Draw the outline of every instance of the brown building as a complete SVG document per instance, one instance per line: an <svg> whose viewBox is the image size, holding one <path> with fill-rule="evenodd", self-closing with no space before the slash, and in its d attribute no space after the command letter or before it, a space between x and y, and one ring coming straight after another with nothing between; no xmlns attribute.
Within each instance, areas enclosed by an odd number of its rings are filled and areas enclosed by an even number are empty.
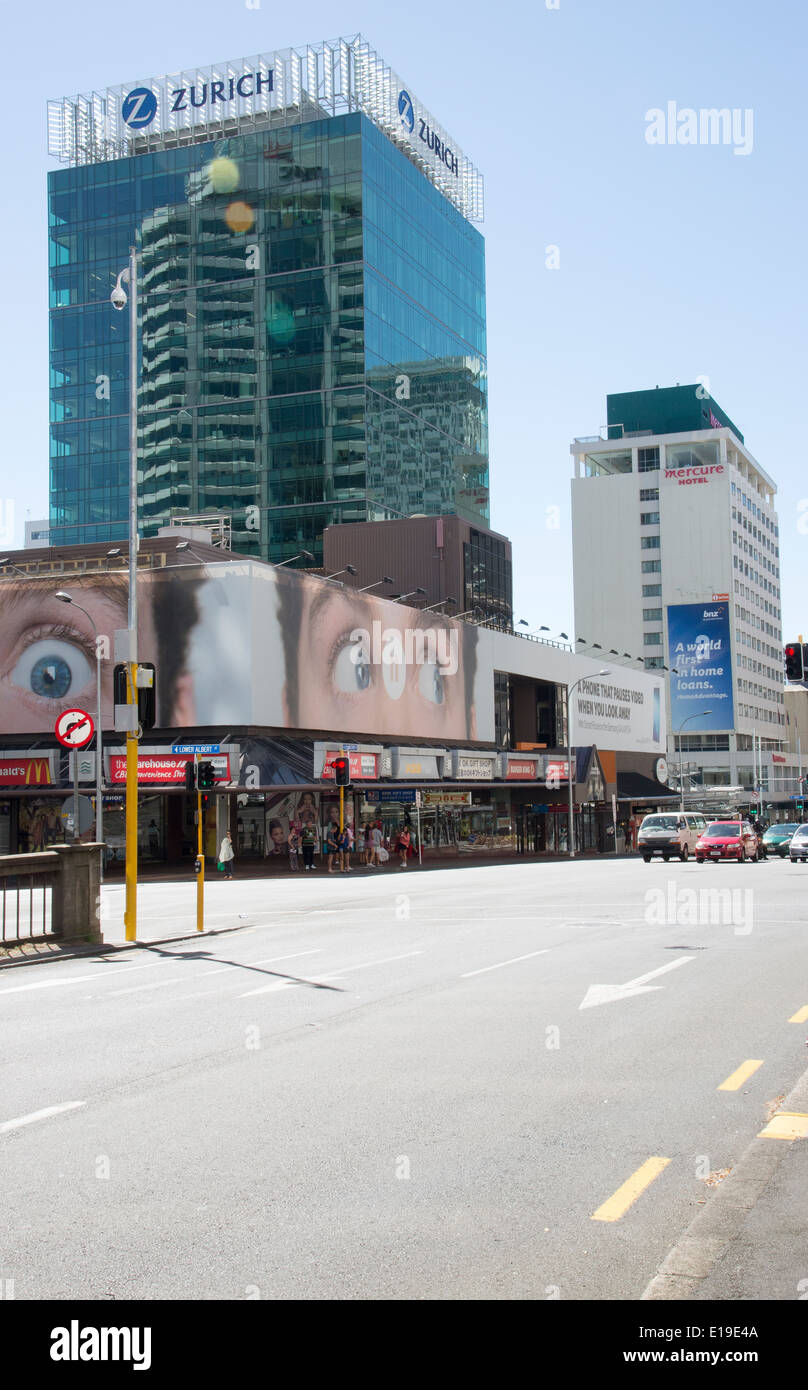
<svg viewBox="0 0 808 1390"><path fill-rule="evenodd" d="M346 584L359 588L372 585L379 596L392 598L424 589L415 601L427 607L450 599L445 610L448 615L467 613L488 625L506 631L512 631L512 545L506 537L454 515L413 517L386 521L349 523L327 527L323 535L325 575L342 571L350 564L357 574L339 574Z"/></svg>

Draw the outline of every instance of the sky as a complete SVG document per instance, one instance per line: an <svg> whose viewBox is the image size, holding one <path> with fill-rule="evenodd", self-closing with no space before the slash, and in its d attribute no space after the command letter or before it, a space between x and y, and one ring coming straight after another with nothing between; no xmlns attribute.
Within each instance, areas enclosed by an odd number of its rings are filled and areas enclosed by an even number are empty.
<svg viewBox="0 0 808 1390"><path fill-rule="evenodd" d="M779 486L783 639L808 631L805 583L808 540L808 480L797 436L806 380L806 152L808 120L804 78L808 9L801 0L500 0L499 4L421 0L385 7L363 0L341 6L306 0L281 14L268 0L141 0L125 7L106 0L6 2L0 21L4 52L3 216L0 220L0 302L5 330L0 337L0 546L23 545L24 518L47 516L48 449L47 168L46 101L245 55L360 33L398 73L485 176L491 524L514 542L515 618L572 635L571 441L605 425L607 393L708 380L713 396L741 430L752 454ZM738 146L648 144L646 113L673 100L680 109L727 108L745 113Z"/></svg>

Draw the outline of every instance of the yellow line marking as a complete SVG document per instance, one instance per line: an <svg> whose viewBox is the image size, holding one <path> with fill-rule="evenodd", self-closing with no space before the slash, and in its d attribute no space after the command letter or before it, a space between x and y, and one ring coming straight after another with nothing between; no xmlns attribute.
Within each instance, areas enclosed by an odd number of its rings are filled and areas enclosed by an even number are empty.
<svg viewBox="0 0 808 1390"><path fill-rule="evenodd" d="M745 1062L724 1081L717 1089L725 1091L734 1091L740 1088L749 1077L763 1064L763 1060L752 1059Z"/></svg>
<svg viewBox="0 0 808 1390"><path fill-rule="evenodd" d="M667 1158L655 1156L647 1159L625 1183L605 1202L597 1210L590 1219L608 1222L618 1221L651 1183L661 1173L671 1160Z"/></svg>
<svg viewBox="0 0 808 1390"><path fill-rule="evenodd" d="M803 1023L808 1022L808 1004L796 1012L788 1021L794 1023Z"/></svg>
<svg viewBox="0 0 808 1390"><path fill-rule="evenodd" d="M780 1112L774 1116L758 1136L789 1140L808 1138L808 1114L792 1112Z"/></svg>

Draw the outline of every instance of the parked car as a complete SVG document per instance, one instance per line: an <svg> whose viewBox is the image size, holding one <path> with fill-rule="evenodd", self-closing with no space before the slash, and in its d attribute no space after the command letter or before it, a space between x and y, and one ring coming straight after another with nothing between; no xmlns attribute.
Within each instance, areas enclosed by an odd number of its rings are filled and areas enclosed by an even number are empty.
<svg viewBox="0 0 808 1390"><path fill-rule="evenodd" d="M800 860L805 861L808 857L808 824L803 823L798 827L789 844L789 852L790 862L794 863Z"/></svg>
<svg viewBox="0 0 808 1390"><path fill-rule="evenodd" d="M788 857L791 838L799 828L799 823L786 822L772 825L766 830L763 836L763 843L766 853L779 855L782 859Z"/></svg>
<svg viewBox="0 0 808 1390"><path fill-rule="evenodd" d="M708 861L734 860L738 862L757 861L764 857L758 834L748 821L736 821L725 820L714 822L707 826L696 846L695 853L697 862L701 864Z"/></svg>
<svg viewBox="0 0 808 1390"><path fill-rule="evenodd" d="M648 814L643 820L638 833L637 848L646 863L659 854L666 863L673 856L685 862L695 850L697 842L707 823L703 815L696 813L669 812Z"/></svg>

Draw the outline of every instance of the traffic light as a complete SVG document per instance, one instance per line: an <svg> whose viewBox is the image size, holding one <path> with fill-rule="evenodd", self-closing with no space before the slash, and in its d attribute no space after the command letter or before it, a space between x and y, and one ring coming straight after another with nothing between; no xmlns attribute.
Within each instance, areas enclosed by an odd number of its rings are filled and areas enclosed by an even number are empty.
<svg viewBox="0 0 808 1390"><path fill-rule="evenodd" d="M804 678L803 646L798 643L790 643L785 646L785 663L786 679L791 682L801 682Z"/></svg>
<svg viewBox="0 0 808 1390"><path fill-rule="evenodd" d="M148 731L154 727L156 720L156 680L154 664L138 662L138 671L142 673L151 672L151 686L137 686L138 721L143 731ZM114 668L114 705L124 705L128 703L128 692L127 669L126 664L117 664Z"/></svg>
<svg viewBox="0 0 808 1390"><path fill-rule="evenodd" d="M335 776L335 782L337 786L346 787L350 785L350 764L348 756L341 756L334 759L330 766L333 768Z"/></svg>
<svg viewBox="0 0 808 1390"><path fill-rule="evenodd" d="M198 765L197 778L197 785L200 790L210 790L214 788L215 784L215 772L213 763L209 761L200 761Z"/></svg>
<svg viewBox="0 0 808 1390"><path fill-rule="evenodd" d="M185 771L185 784L186 792L191 793L196 792L196 777L194 760L191 759L186 762Z"/></svg>

